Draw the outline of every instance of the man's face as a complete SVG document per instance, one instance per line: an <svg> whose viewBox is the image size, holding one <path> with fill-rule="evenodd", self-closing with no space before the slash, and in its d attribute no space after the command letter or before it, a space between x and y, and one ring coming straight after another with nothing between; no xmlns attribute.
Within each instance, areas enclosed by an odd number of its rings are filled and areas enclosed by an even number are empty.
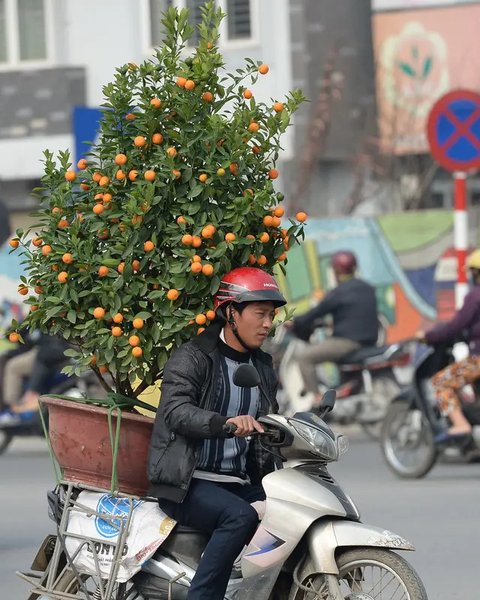
<svg viewBox="0 0 480 600"><path fill-rule="evenodd" d="M241 314L236 311L234 313L238 333L247 346L251 348L259 348L263 343L272 327L273 320L275 316L275 308L273 302L249 302Z"/></svg>

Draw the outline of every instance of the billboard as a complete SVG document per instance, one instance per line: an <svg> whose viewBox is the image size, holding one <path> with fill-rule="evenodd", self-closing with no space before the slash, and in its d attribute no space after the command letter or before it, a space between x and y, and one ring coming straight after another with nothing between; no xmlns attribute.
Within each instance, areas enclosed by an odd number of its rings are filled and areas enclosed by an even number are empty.
<svg viewBox="0 0 480 600"><path fill-rule="evenodd" d="M437 99L451 89L460 88L480 91L480 38L477 33L480 20L480 2L442 8L431 8L393 12L378 12L373 17L373 27L380 143L384 152L397 155L428 152L426 132L426 122L430 109Z"/></svg>
<svg viewBox="0 0 480 600"><path fill-rule="evenodd" d="M454 5L478 3L479 0L372 0L372 9L377 11L392 10L406 10L415 8L432 7L442 7Z"/></svg>

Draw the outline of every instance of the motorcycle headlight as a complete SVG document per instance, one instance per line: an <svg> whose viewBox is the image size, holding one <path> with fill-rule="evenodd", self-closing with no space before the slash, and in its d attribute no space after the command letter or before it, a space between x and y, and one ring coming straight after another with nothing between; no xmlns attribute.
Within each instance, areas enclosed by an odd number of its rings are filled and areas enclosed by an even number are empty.
<svg viewBox="0 0 480 600"><path fill-rule="evenodd" d="M348 451L349 447L349 442L348 438L343 435L338 435L337 438L337 443L338 453L339 457L346 453Z"/></svg>
<svg viewBox="0 0 480 600"><path fill-rule="evenodd" d="M311 426L307 424L292 420L290 423L295 430L312 448L313 452L327 461L334 461L338 459L339 455L339 447L337 443L337 438L333 439L325 432L320 429Z"/></svg>

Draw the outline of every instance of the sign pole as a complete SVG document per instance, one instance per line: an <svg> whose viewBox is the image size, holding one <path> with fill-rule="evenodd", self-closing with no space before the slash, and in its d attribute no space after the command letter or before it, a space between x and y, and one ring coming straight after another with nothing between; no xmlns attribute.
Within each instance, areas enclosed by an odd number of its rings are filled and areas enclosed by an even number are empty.
<svg viewBox="0 0 480 600"><path fill-rule="evenodd" d="M454 248L457 261L457 274L455 286L455 303L457 308L461 307L468 290L467 272L465 268L468 245L467 204L466 182L467 172L480 167L480 94L469 90L458 89L447 93L438 99L430 110L427 123L427 137L433 158L445 169L453 173L454 183Z"/></svg>
<svg viewBox="0 0 480 600"><path fill-rule="evenodd" d="M466 182L466 173L462 171L456 171L453 173L454 181L454 245L457 262L457 278L455 288L455 302L457 310L463 305L463 301L469 289L466 268L466 258L468 247L467 201Z"/></svg>

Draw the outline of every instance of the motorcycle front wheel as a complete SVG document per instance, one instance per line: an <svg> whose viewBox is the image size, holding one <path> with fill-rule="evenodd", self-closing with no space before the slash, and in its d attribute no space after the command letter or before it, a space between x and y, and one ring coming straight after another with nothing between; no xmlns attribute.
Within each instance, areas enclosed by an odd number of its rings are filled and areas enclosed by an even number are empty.
<svg viewBox="0 0 480 600"><path fill-rule="evenodd" d="M406 560L393 552L385 549L369 548L360 548L343 552L339 557L337 561L339 572L340 591L346 600L427 600L427 593L419 576Z"/></svg>
<svg viewBox="0 0 480 600"><path fill-rule="evenodd" d="M408 401L396 401L390 405L388 412L384 419L381 434L381 450L387 465L393 473L402 478L421 478L429 472L437 460L438 452L434 442L432 429L423 413L417 409L412 408Z"/></svg>
<svg viewBox="0 0 480 600"><path fill-rule="evenodd" d="M428 600L426 592L420 577L407 561L390 550L369 547L343 551L338 557L337 564L339 572L338 579L338 587L333 595L329 592L327 579L325 575L313 574L304 579L300 587L296 587L289 596L289 600L329 600L333 597L345 600Z"/></svg>

